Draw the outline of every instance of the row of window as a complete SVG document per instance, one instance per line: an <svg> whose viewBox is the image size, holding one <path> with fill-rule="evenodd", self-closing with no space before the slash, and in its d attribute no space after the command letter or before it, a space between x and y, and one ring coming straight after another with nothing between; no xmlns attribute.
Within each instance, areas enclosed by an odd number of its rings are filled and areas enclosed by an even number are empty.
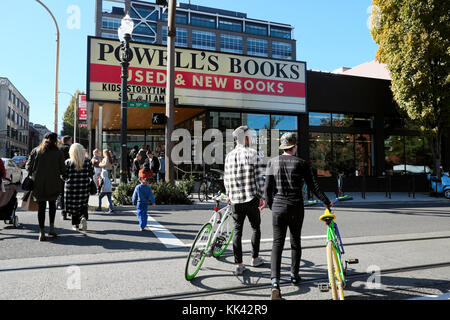
<svg viewBox="0 0 450 320"><path fill-rule="evenodd" d="M188 24L208 28L218 29L237 32L242 32L259 35L266 36L270 33L270 36L287 39L291 39L292 36L290 28L286 28L275 26L269 26L265 24L261 24L252 22L245 22L245 28L242 20L229 19L222 17L217 17L191 13L190 22L189 24L188 13L182 12L177 12L176 15L175 20L177 24ZM130 16L135 19L140 20L144 19L154 21L158 21L158 12L155 7L136 4L133 4ZM168 12L162 12L160 21L168 21Z"/></svg>
<svg viewBox="0 0 450 320"><path fill-rule="evenodd" d="M216 50L216 34L213 32L194 30L192 32L192 48L207 50ZM222 34L220 36L220 51L241 54L243 53L243 38L239 36ZM256 56L269 57L269 47L268 40L252 38L247 38L247 54ZM272 41L272 57L283 59L292 59L292 48L291 44ZM177 32L174 45L182 47L188 47L188 37L187 30L182 28L177 28ZM162 43L167 44L167 27L163 27L162 34Z"/></svg>
<svg viewBox="0 0 450 320"><path fill-rule="evenodd" d="M11 120L18 125L26 129L28 129L28 121L24 118L18 113L17 113L12 109L9 106L8 109L7 118Z"/></svg>
<svg viewBox="0 0 450 320"><path fill-rule="evenodd" d="M13 90L8 90L8 98L12 103L14 105L21 110L24 114L29 115L29 107L18 98L12 91Z"/></svg>
<svg viewBox="0 0 450 320"><path fill-rule="evenodd" d="M244 23L240 20L229 19L221 17L217 17L198 14L191 14L190 23L188 19L188 14L183 12L177 12L176 15L175 20L177 24L191 24L191 25L214 29L218 28L218 29L237 32L243 32L256 35L278 37L276 38L292 39L291 28L286 28L251 22ZM156 7L137 4L133 4L131 9L130 16L134 19L136 23L143 21L150 23L154 23L159 20L166 21L168 20L168 11L162 12L160 20L159 17L159 12ZM120 26L122 19L110 17L102 17L102 28L104 29L117 30Z"/></svg>
<svg viewBox="0 0 450 320"><path fill-rule="evenodd" d="M133 40L148 43L156 43L156 33L157 27L155 23L137 21L133 33ZM216 33L197 30L192 30L192 47L205 50L216 50ZM220 35L220 51L241 54L243 53L243 39L241 36L229 35ZM264 57L269 57L269 45L268 40L252 38L247 38L247 50L246 54ZM274 41L272 43L272 57L280 59L292 59L292 44ZM175 41L175 45L181 47L188 47L188 33L186 29L182 28L177 28L177 33ZM198 17L193 15L191 19L191 24L211 28L214 23L215 17L207 20L203 17ZM120 25L120 20L109 17L103 17L103 29L117 29ZM222 29L234 31L239 31L233 22L224 20ZM248 22L248 28L254 31L249 33L264 35L261 31L261 26L249 24ZM167 44L167 27L165 25L162 31L162 43ZM102 36L109 38L117 38L116 34L103 33Z"/></svg>
<svg viewBox="0 0 450 320"><path fill-rule="evenodd" d="M7 127L7 137L9 137L21 143L27 144L28 142L28 136L21 132L21 131L11 127L8 124Z"/></svg>

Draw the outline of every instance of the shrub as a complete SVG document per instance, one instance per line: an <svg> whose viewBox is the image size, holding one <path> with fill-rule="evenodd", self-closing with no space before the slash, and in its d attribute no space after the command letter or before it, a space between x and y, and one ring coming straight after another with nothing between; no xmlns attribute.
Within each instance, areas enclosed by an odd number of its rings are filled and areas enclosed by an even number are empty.
<svg viewBox="0 0 450 320"><path fill-rule="evenodd" d="M154 195L157 204L192 204L192 202L189 198L189 196L194 184L193 178L187 178L180 181L178 185L174 185L169 183L159 182L161 183L152 183L150 186ZM135 188L139 183L138 178L134 178L127 184L120 183L117 189L113 193L113 201L115 205L132 205L132 196Z"/></svg>

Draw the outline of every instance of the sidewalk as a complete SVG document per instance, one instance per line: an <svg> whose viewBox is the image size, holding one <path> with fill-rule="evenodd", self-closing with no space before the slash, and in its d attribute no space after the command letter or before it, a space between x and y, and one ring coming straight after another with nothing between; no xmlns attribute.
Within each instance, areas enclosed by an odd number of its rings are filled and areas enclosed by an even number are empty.
<svg viewBox="0 0 450 320"><path fill-rule="evenodd" d="M354 198L350 201L343 202L342 205L360 205L383 204L397 204L397 205L418 203L416 204L448 204L450 207L450 199L446 199L445 197L431 197L429 193L421 192L415 194L415 195L404 192L392 192L390 198L383 192L367 192L364 199L361 192L351 192L345 194ZM210 210L214 205L214 200L209 200L205 202L200 202L196 194L191 197L193 204L191 205L158 205L156 210L196 210L194 209L203 210ZM94 210L98 205L98 195L90 196L89 203L90 210ZM123 211L134 210L134 206L119 206L115 208L119 211ZM102 202L103 211L108 209L108 202L105 196ZM326 192L326 194L330 200L335 198L335 194L331 192Z"/></svg>

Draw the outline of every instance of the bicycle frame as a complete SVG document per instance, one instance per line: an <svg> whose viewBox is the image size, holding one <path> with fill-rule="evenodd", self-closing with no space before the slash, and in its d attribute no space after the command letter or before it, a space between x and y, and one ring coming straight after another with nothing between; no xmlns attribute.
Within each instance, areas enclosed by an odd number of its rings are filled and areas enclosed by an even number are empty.
<svg viewBox="0 0 450 320"><path fill-rule="evenodd" d="M339 232L337 225L332 221L328 224L327 233L327 242L331 241L336 250L338 263L339 263L340 274L342 281L343 287L345 287L346 280L345 279L345 271L343 267L341 256L344 252L343 245L340 237Z"/></svg>
<svg viewBox="0 0 450 320"><path fill-rule="evenodd" d="M216 226L216 224L219 224L215 231L211 232L208 238L207 245L205 248L205 254L208 252L211 247L211 246L216 240L218 236L222 231L224 225L221 222L225 219L227 215L231 214L231 209L230 205L227 205L227 206L219 210L217 205L215 208L216 209L213 215L208 222L212 224L212 229L213 231Z"/></svg>

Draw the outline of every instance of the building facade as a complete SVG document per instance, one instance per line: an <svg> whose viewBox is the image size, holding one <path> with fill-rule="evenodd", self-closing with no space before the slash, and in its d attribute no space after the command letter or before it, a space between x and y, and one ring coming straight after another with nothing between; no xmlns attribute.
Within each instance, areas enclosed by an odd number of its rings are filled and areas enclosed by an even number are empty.
<svg viewBox="0 0 450 320"><path fill-rule="evenodd" d="M407 126L402 120L392 96L389 79L366 73L362 76L357 76L358 68L343 68L337 72L306 71L306 110L295 112L281 112L274 110L257 110L244 107L239 109L219 105L211 107L177 105L175 109L175 127L186 129L195 137L195 125L201 123L202 130L217 129L224 133L241 125L247 125L254 130L257 150L273 150L271 139L266 134L273 129L278 130L280 135L286 132L297 132L299 141L299 156L310 161L326 191L336 191L336 173L344 173L346 177L346 191L361 191L363 180L366 191L384 191L387 186L387 176L392 177L392 189L396 191L411 191L410 173L422 174L415 186L416 190L425 190L427 186L425 175L432 166L432 157L428 142L416 128ZM296 61L296 41L292 37L293 27L285 24L251 19L244 13L223 10L180 3L177 9L176 22L177 26L176 47L230 53L250 57L262 57L287 61ZM96 15L96 36L107 39L117 39L117 31L122 17L127 11L136 23L132 37L134 42L164 45L167 40L167 12L155 3L140 1L114 1L113 6L105 7L109 1L97 0ZM90 102L88 122L91 129L91 146L108 147L118 154L120 147L120 107L118 103L95 102ZM150 149L163 151L165 138L163 126L151 124L151 111L128 109L127 147L147 145ZM201 172L206 166L195 164L178 165L179 172ZM449 166L449 148L444 148L444 168ZM165 106L157 105L151 107L153 112L165 113ZM221 170L223 165L213 165Z"/></svg>
<svg viewBox="0 0 450 320"><path fill-rule="evenodd" d="M8 78L0 77L0 153L1 157L12 157L15 155L28 155L29 130L29 103L19 91L11 82Z"/></svg>

